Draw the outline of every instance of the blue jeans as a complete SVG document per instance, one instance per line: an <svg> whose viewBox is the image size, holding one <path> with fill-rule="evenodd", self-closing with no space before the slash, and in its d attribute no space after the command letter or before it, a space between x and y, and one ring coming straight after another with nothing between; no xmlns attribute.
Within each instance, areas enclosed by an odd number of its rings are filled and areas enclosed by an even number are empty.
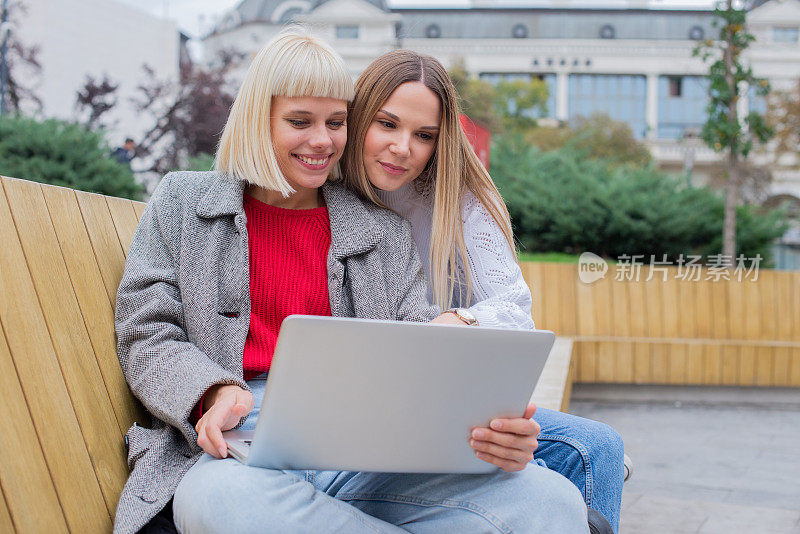
<svg viewBox="0 0 800 534"><path fill-rule="evenodd" d="M606 424L556 411L538 408L533 418L542 427L538 438L539 446L535 453L534 458L545 463L547 467L559 473L574 483L581 492L587 505L597 510L608 520L615 532L618 532L624 473L623 461L624 449L622 439L616 431Z"/></svg>
<svg viewBox="0 0 800 534"><path fill-rule="evenodd" d="M323 471L284 471L248 467L233 459L217 460L206 454L185 474L176 490L173 503L174 520L179 532L269 532L418 533L480 532L584 534L588 532L585 504L580 494L568 480L555 472L533 463L520 472L506 473L500 470L484 475L432 474L405 474ZM242 428L253 428L263 394L263 379L249 382L256 399L256 407Z"/></svg>

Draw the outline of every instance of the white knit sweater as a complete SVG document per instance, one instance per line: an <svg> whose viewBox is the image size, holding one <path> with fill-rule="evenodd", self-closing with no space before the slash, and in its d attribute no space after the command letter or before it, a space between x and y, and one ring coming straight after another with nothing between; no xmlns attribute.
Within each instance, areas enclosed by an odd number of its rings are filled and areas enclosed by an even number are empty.
<svg viewBox="0 0 800 534"><path fill-rule="evenodd" d="M457 289L454 306L467 307L475 316L481 326L532 329L534 325L531 314L532 299L530 290L500 227L475 196L468 192L462 203L462 223L470 271L471 289L471 302L460 302ZM422 263L429 282L428 299L432 302L432 295L429 258L432 225L433 195L419 195L410 183L394 192L378 191L379 198L389 207L410 221L412 228L412 235L417 245ZM467 292L462 292L465 300ZM457 265L463 271L464 266Z"/></svg>

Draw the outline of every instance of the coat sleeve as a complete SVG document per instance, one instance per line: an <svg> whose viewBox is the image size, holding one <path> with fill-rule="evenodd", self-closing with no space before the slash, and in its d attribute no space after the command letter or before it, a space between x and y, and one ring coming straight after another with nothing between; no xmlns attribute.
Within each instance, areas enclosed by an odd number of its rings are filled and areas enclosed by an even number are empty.
<svg viewBox="0 0 800 534"><path fill-rule="evenodd" d="M167 175L159 185L147 206L134 236L126 261L125 269L117 294L115 317L118 355L125 376L134 394L153 416L179 429L191 445L196 445L197 435L189 419L192 409L208 389L215 384L235 384L246 389L244 381L216 363L188 339L179 279L178 251L181 238L181 220L185 212L182 205L180 186L173 183L172 175Z"/></svg>
<svg viewBox="0 0 800 534"><path fill-rule="evenodd" d="M392 245L396 254L391 262L392 268L389 272L387 283L394 285L397 298L396 303L396 319L404 321L423 322L429 322L438 316L441 312L438 307L430 304L427 299L427 282L411 232L410 222L400 218L397 231L393 236L396 240Z"/></svg>

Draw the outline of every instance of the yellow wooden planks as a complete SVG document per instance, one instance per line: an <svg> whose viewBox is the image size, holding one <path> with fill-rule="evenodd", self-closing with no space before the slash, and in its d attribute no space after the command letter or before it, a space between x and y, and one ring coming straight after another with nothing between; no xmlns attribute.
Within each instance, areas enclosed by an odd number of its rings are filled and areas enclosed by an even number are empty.
<svg viewBox="0 0 800 534"><path fill-rule="evenodd" d="M623 383L630 383L634 382L634 355L633 344L629 342L620 342L614 344L614 350L616 354L615 363L615 378L614 382Z"/></svg>
<svg viewBox="0 0 800 534"><path fill-rule="evenodd" d="M756 348L756 357L754 377L754 384L760 386L769 386L774 385L773 376L773 371L775 363L776 353L776 347L760 346Z"/></svg>
<svg viewBox="0 0 800 534"><path fill-rule="evenodd" d="M541 280L542 280L538 289L539 297L542 301L541 308L536 312L537 316L537 325L544 325L538 327L554 331L559 336L567 335L562 331L560 317L562 308L570 305L560 298L558 286L558 273L551 263L540 263Z"/></svg>
<svg viewBox="0 0 800 534"><path fill-rule="evenodd" d="M692 306L682 306L680 295L682 281L674 278L673 270L669 269L665 280L659 274L653 279L659 281L662 295L663 317L663 337L673 338L690 337L682 335L682 325L693 317Z"/></svg>
<svg viewBox="0 0 800 534"><path fill-rule="evenodd" d="M128 475L123 442L120 438L120 430L96 359L92 357L94 351L66 268L40 185L31 182L7 181L5 185L6 196L17 225L19 236L35 288L78 421L106 502L109 514L113 516L122 486ZM113 337L113 330L105 333Z"/></svg>
<svg viewBox="0 0 800 534"><path fill-rule="evenodd" d="M578 381L583 382L595 382L597 379L596 373L597 355L597 344L593 342L582 342L575 344L575 349L578 356Z"/></svg>
<svg viewBox="0 0 800 534"><path fill-rule="evenodd" d="M0 532L10 533L15 530L13 523L4 498L0 498ZM0 497L2 497L2 492L0 492Z"/></svg>
<svg viewBox="0 0 800 534"><path fill-rule="evenodd" d="M729 299L728 286L722 281L713 281L709 280L704 282L710 289L710 312L712 319L712 338L717 339L741 338L742 336L737 330L733 330L730 319L730 310L734 309L734 301Z"/></svg>
<svg viewBox="0 0 800 534"><path fill-rule="evenodd" d="M131 201L126 199L110 197L105 197L123 252L126 256L138 223L138 218Z"/></svg>
<svg viewBox="0 0 800 534"><path fill-rule="evenodd" d="M648 383L652 383L652 375L651 371L652 367L651 358L651 344L639 342L633 344L634 382L639 384Z"/></svg>
<svg viewBox="0 0 800 534"><path fill-rule="evenodd" d="M545 304L543 298L543 293L542 289L544 285L541 264L532 262L525 262L520 265L523 271L523 275L531 291L532 297L532 316L537 328L543 328L546 323L545 314Z"/></svg>
<svg viewBox="0 0 800 534"><path fill-rule="evenodd" d="M105 288L112 308L115 304L116 294L123 272L125 259L119 239L105 197L90 193L76 192L79 205L89 235Z"/></svg>
<svg viewBox="0 0 800 534"><path fill-rule="evenodd" d="M69 189L46 186L42 186L44 196L70 278L91 342L96 360L98 364L122 434L136 421L141 425L149 426L149 418L130 392L118 361L114 333L114 314L82 217L75 192Z"/></svg>
<svg viewBox="0 0 800 534"><path fill-rule="evenodd" d="M578 324L576 310L576 284L580 284L578 276L577 264L563 264L553 263L554 268L556 275L557 285L560 302L556 310L559 314L560 329L557 335L566 336L575 335L578 331Z"/></svg>
<svg viewBox="0 0 800 534"><path fill-rule="evenodd" d="M787 290L791 293L792 313L793 317L792 321L793 329L793 334L791 339L794 341L800 341L800 274L796 273L792 273L794 274L786 284Z"/></svg>
<svg viewBox="0 0 800 534"><path fill-rule="evenodd" d="M715 344L704 345L703 352L704 357L703 368L704 372L703 377L703 383L710 385L718 385L723 383L722 378L722 346Z"/></svg>
<svg viewBox="0 0 800 534"><path fill-rule="evenodd" d="M4 237L4 246L0 248L0 284L3 288L4 295L0 311L8 344L52 478L70 530L81 532L93 532L111 529L111 520L75 415L59 364L48 331L29 272L29 268L19 241L13 237L17 232L4 192L0 197L0 232ZM3 185L7 186L13 180L3 179Z"/></svg>
<svg viewBox="0 0 800 534"><path fill-rule="evenodd" d="M688 380L687 371L688 371L689 345L684 343L672 343L667 346L667 357L668 373L667 382L671 384L686 384Z"/></svg>
<svg viewBox="0 0 800 534"><path fill-rule="evenodd" d="M739 385L755 385L756 381L755 375L756 373L756 357L757 349L753 346L745 345L740 348L738 380L735 383Z"/></svg>
<svg viewBox="0 0 800 534"><path fill-rule="evenodd" d="M740 356L740 347L732 345L722 345L720 348L720 358L721 376L720 383L724 385L739 385Z"/></svg>
<svg viewBox="0 0 800 534"><path fill-rule="evenodd" d="M133 208L138 220L141 220L141 218L144 212L147 203L141 202L132 201Z"/></svg>
<svg viewBox="0 0 800 534"><path fill-rule="evenodd" d="M776 347L774 350L774 362L772 370L772 385L777 386L790 386L791 378L791 347Z"/></svg>
<svg viewBox="0 0 800 534"><path fill-rule="evenodd" d="M689 384L698 385L704 383L704 346L698 343L691 343L686 345L686 374L685 383Z"/></svg>
<svg viewBox="0 0 800 534"><path fill-rule="evenodd" d="M618 382L619 380L616 374L617 360L617 350L618 344L614 342L600 342L596 344L597 348L596 381L608 383Z"/></svg>
<svg viewBox="0 0 800 534"><path fill-rule="evenodd" d="M7 416L0 418L0 459L0 483L8 512L17 532L67 532L67 525L46 463L35 430L4 334L0 334L0 398ZM15 529L5 530L0 520L0 532L11 532ZM0 285L0 295L6 295L5 287ZM4 313L0 318L5 319Z"/></svg>
<svg viewBox="0 0 800 534"><path fill-rule="evenodd" d="M668 345L661 343L653 343L650 349L651 351L651 383L658 384L665 384L669 383L669 363L668 358L670 349Z"/></svg>
<svg viewBox="0 0 800 534"><path fill-rule="evenodd" d="M794 386L800 386L800 348L794 347L796 348L791 349L790 362L790 376L789 385Z"/></svg>

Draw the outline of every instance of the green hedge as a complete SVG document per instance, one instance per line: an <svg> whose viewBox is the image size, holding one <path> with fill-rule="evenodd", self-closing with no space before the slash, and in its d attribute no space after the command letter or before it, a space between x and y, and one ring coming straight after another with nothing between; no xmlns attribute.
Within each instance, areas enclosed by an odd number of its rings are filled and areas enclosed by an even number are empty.
<svg viewBox="0 0 800 534"><path fill-rule="evenodd" d="M603 160L588 159L568 147L543 153L517 137L499 137L492 147L492 175L507 204L522 251L578 253L590 251L612 259L626 254L662 257L664 253L674 262L680 254L699 254L705 256L720 253L724 206L721 195L707 188L688 188L675 179L650 167L613 164ZM737 251L749 258L758 254L769 259L771 243L785 231L785 215L781 210L763 214L755 206L740 206L738 210Z"/></svg>
<svg viewBox="0 0 800 534"><path fill-rule="evenodd" d="M54 120L39 121L27 118L16 117L12 118L0 118L0 174L86 191L139 200L143 197L144 187L136 182L130 169L110 157L110 149L104 141L102 133L91 131L80 125Z"/></svg>

